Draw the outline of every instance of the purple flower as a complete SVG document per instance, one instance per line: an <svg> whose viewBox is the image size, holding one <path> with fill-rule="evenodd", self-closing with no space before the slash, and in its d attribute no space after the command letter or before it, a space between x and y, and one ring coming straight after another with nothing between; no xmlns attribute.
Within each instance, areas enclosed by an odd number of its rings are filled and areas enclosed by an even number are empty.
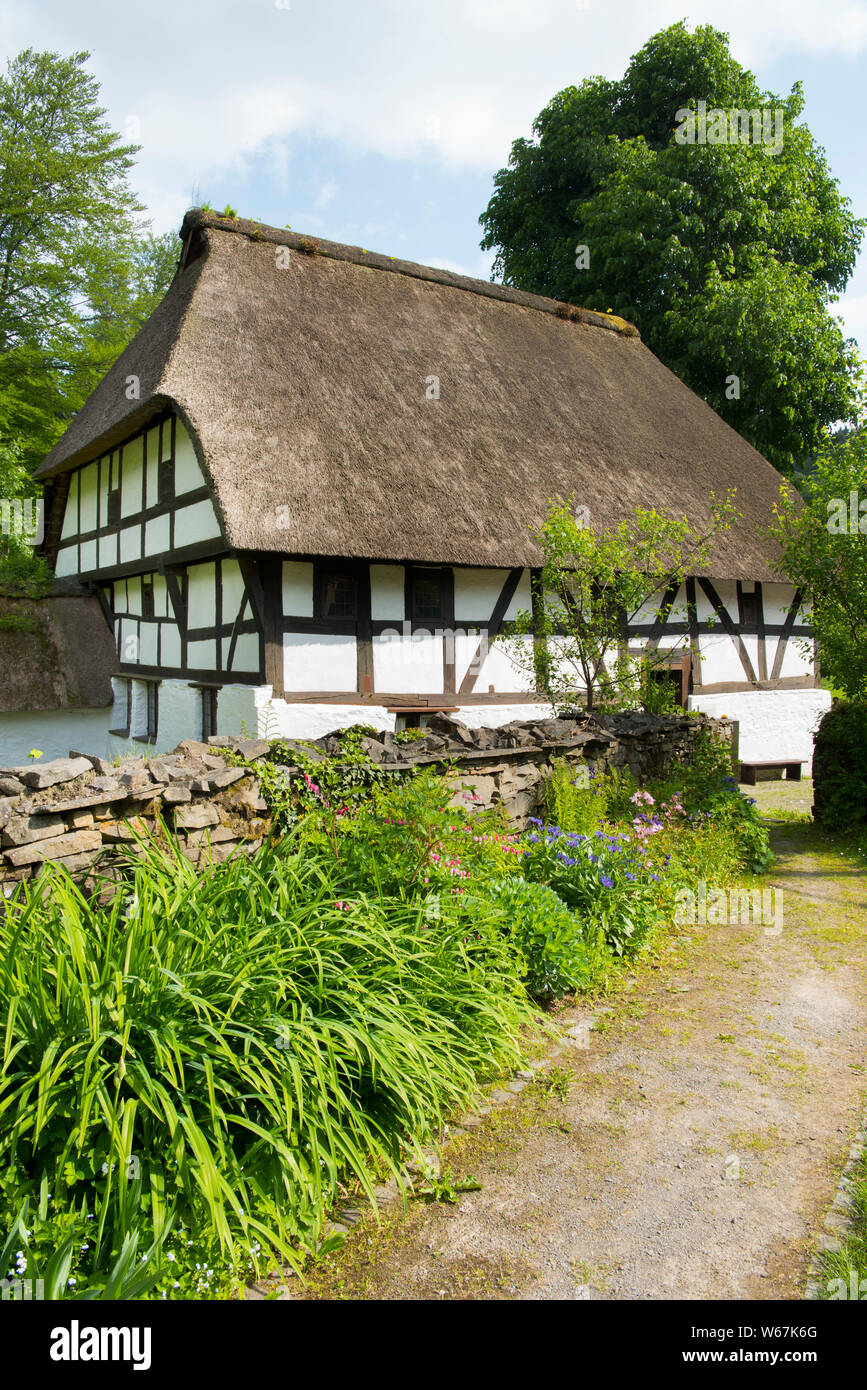
<svg viewBox="0 0 867 1390"><path fill-rule="evenodd" d="M614 887L613 881L611 878L605 875L600 875L600 881L603 886L610 889Z"/></svg>
<svg viewBox="0 0 867 1390"><path fill-rule="evenodd" d="M635 882L635 876L627 871L624 875L626 880L631 882Z"/></svg>
<svg viewBox="0 0 867 1390"><path fill-rule="evenodd" d="M565 866L569 867L573 866L576 862L575 858L561 853L556 856Z"/></svg>

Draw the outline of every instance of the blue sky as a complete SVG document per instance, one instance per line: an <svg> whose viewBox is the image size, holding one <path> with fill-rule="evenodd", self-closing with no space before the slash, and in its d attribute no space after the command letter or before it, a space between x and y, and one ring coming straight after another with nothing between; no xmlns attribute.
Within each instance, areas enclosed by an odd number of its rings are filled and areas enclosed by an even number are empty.
<svg viewBox="0 0 867 1390"><path fill-rule="evenodd" d="M806 119L858 214L867 217L867 162L864 158L862 100L867 84L867 0L699 0L375 0L183 0L154 0L142 7L105 0L0 0L0 52L5 59L27 45L67 52L87 48L112 122L142 146L135 180L158 231L176 225L191 202L230 203L244 216L487 278L492 258L479 250L479 218L514 137L529 134L532 119L556 91L596 72L615 77L652 33L683 17L691 24L709 22L730 33L733 52L768 90L785 93L798 78L806 87ZM867 356L867 251L838 311Z"/></svg>

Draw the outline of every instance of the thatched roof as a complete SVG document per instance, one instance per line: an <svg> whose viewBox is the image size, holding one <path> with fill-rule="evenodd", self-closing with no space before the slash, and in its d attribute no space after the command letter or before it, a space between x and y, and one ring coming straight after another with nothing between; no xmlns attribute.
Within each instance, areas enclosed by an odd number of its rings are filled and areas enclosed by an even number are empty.
<svg viewBox="0 0 867 1390"><path fill-rule="evenodd" d="M111 673L116 669L117 660L113 637L96 598L70 594L50 596L39 600L0 598L0 713L106 707L112 703Z"/></svg>
<svg viewBox="0 0 867 1390"><path fill-rule="evenodd" d="M770 578L773 548L763 536L781 481L775 470L652 354L629 324L518 291L240 220L226 221L195 210L185 217L183 266L160 306L102 382L39 470L44 479L93 457L170 402L191 429L230 544L239 549L475 565L533 564L540 558L527 529L543 517L549 499L574 495L597 526L615 522L637 503L700 521L709 516L710 497L734 487L744 520L719 540L711 572L716 577ZM140 402L127 400L125 382L131 374L140 378ZM439 377L440 398L427 399L426 380Z"/></svg>

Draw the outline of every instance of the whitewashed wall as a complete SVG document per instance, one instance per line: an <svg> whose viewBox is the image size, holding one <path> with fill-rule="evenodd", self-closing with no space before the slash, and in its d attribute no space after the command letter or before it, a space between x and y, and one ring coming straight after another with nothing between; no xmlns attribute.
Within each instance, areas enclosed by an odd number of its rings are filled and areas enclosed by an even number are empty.
<svg viewBox="0 0 867 1390"><path fill-rule="evenodd" d="M812 735L824 713L830 708L831 696L828 691L819 689L734 692L729 694L691 696L688 701L688 708L700 710L715 718L726 717L740 722L740 761L761 761L788 760L811 764L813 751Z"/></svg>
<svg viewBox="0 0 867 1390"><path fill-rule="evenodd" d="M126 741L112 738L109 733L111 707L102 709L20 712L0 714L0 766L29 766L28 754L33 749L39 749L43 755L39 762L67 756L72 749L109 758L127 749Z"/></svg>

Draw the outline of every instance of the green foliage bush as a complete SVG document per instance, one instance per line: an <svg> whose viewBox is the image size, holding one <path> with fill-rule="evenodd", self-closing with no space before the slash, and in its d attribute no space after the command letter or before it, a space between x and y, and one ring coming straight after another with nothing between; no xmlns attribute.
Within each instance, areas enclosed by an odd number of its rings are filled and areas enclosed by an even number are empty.
<svg viewBox="0 0 867 1390"><path fill-rule="evenodd" d="M552 772L545 786L545 803L549 820L563 830L589 835L600 829L607 821L619 819L628 812L628 799L638 786L627 770L593 768L583 763L577 765L565 759L553 759Z"/></svg>
<svg viewBox="0 0 867 1390"><path fill-rule="evenodd" d="M331 859L291 841L200 875L183 857L146 848L129 888L103 909L86 900L62 869L48 869L18 903L0 907L0 1010L6 1027L4 1068L0 1080L0 1217L4 1229L29 1227L26 1256L36 1270L71 1239L68 1277L86 1288L103 1288L132 1236L143 1250L162 1247L163 1273L156 1289L198 1296L212 1294L276 1254L291 1261L313 1238L341 1183L354 1179L369 1193L380 1172L395 1171L404 1154L451 1109L466 1102L480 1077L499 1075L520 1060L518 1033L533 1017L520 980L520 958L496 927L495 912L468 911L461 898L445 896L434 914L421 902L341 896ZM211 1283L194 1265L221 1271Z"/></svg>
<svg viewBox="0 0 867 1390"><path fill-rule="evenodd" d="M528 991L539 1003L548 1004L569 992L588 988L597 983L610 960L598 932L586 927L580 918L566 907L563 900L554 889L541 882L530 882L518 876L489 881L480 889L480 897L502 909L502 931L516 945L525 963L525 980Z"/></svg>
<svg viewBox="0 0 867 1390"><path fill-rule="evenodd" d="M867 824L867 705L859 703L836 703L824 716L816 733L813 759L814 815L817 821L830 829L850 829Z"/></svg>

